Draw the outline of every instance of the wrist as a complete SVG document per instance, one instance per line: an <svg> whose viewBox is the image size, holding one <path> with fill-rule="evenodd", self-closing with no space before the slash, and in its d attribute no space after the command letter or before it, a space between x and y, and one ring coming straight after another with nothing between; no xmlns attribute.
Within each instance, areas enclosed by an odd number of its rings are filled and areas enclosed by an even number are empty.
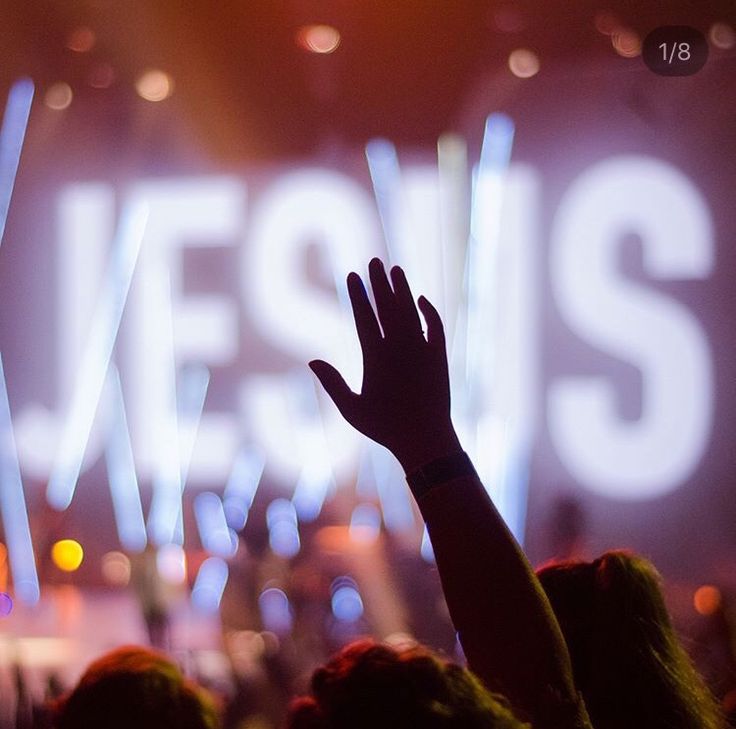
<svg viewBox="0 0 736 729"><path fill-rule="evenodd" d="M407 473L406 478L411 491L416 500L420 501L427 493L435 487L460 478L468 478L476 475L474 467L468 455L463 450L455 453L440 457L426 464L413 472Z"/></svg>
<svg viewBox="0 0 736 729"><path fill-rule="evenodd" d="M429 436L418 438L412 446L394 454L404 470L405 474L411 474L426 465L440 458L463 452L463 448L451 424L447 430L434 433Z"/></svg>

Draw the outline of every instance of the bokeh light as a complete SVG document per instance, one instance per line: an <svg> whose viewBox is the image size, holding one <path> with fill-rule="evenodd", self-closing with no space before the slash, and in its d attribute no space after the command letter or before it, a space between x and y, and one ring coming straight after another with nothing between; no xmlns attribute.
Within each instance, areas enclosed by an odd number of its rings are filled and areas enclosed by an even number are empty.
<svg viewBox="0 0 736 729"><path fill-rule="evenodd" d="M293 618L291 608L288 597L284 591L275 587L269 587L262 592L259 598L259 605L263 626L269 631L279 635L283 635L289 633L292 628Z"/></svg>
<svg viewBox="0 0 736 729"><path fill-rule="evenodd" d="M112 551L107 553L103 556L101 568L103 577L109 584L119 586L126 586L130 582L131 572L131 564L129 559L124 553L117 551Z"/></svg>
<svg viewBox="0 0 736 729"><path fill-rule="evenodd" d="M8 594L4 592L0 592L0 618L7 617L12 612L13 606L13 602L12 598Z"/></svg>
<svg viewBox="0 0 736 729"><path fill-rule="evenodd" d="M94 31L88 27L77 27L70 34L67 41L67 48L78 53L82 53L90 51L95 46L96 38Z"/></svg>
<svg viewBox="0 0 736 729"><path fill-rule="evenodd" d="M712 585L703 585L694 592L693 603L696 611L703 616L707 616L715 614L721 606L722 598L720 590L716 587Z"/></svg>
<svg viewBox="0 0 736 729"><path fill-rule="evenodd" d="M602 34L610 36L621 26L616 16L612 13L608 11L601 11L596 14L594 21L595 28Z"/></svg>
<svg viewBox="0 0 736 729"><path fill-rule="evenodd" d="M722 50L730 50L736 46L736 33L733 28L728 23L718 22L712 25L709 31L709 40L713 46Z"/></svg>
<svg viewBox="0 0 736 729"><path fill-rule="evenodd" d="M168 544L161 547L158 551L156 557L156 563L159 574L164 581L172 585L179 585L184 583L187 578L187 568L186 555L183 548L179 545L175 544Z"/></svg>
<svg viewBox="0 0 736 729"><path fill-rule="evenodd" d="M341 39L339 31L332 26L319 24L300 27L297 33L297 42L303 49L314 53L327 54L334 52L339 46Z"/></svg>
<svg viewBox="0 0 736 729"><path fill-rule="evenodd" d="M147 71L140 76L135 84L136 90L140 97L151 102L157 102L162 101L170 97L173 92L174 86L173 80L170 75L160 70L153 69Z"/></svg>
<svg viewBox="0 0 736 729"><path fill-rule="evenodd" d="M52 559L55 565L61 570L67 572L72 572L77 570L80 566L84 557L83 547L76 541L72 539L64 539L58 541L53 545L51 553Z"/></svg>
<svg viewBox="0 0 736 729"><path fill-rule="evenodd" d="M66 82L59 82L50 86L47 90L44 97L44 103L50 108L56 110L62 110L67 108L71 104L73 97L73 93L71 88Z"/></svg>
<svg viewBox="0 0 736 729"><path fill-rule="evenodd" d="M92 68L88 76L88 82L91 87L99 89L109 88L115 80L115 72L112 66L108 63L100 63Z"/></svg>
<svg viewBox="0 0 736 729"><path fill-rule="evenodd" d="M512 51L508 59L508 65L512 73L519 78L530 78L537 74L540 68L540 62L538 56L531 50L522 48Z"/></svg>
<svg viewBox="0 0 736 729"><path fill-rule="evenodd" d="M363 614L364 609L362 599L359 593L356 582L351 578L347 576L343 576L335 579L331 586L331 606L333 614L337 620L348 622L356 622Z"/></svg>
<svg viewBox="0 0 736 729"><path fill-rule="evenodd" d="M611 36L612 45L616 52L621 56L627 58L633 58L641 55L641 39L636 32L628 28L621 27L616 29Z"/></svg>

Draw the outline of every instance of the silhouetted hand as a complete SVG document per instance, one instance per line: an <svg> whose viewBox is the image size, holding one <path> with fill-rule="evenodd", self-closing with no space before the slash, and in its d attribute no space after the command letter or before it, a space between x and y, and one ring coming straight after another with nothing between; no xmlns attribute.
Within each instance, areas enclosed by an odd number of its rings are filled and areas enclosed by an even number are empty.
<svg viewBox="0 0 736 729"><path fill-rule="evenodd" d="M374 312L361 279L355 272L347 276L347 285L363 357L363 380L360 394L353 393L335 368L322 360L313 360L309 365L346 420L359 431L389 449L397 458L407 473L435 459L462 450L450 420L450 390L443 324L438 312L426 298L420 296L418 304L427 325L427 335L425 339L413 297L402 269L396 266L391 269L391 284L380 260L375 257L368 266L378 317Z"/></svg>

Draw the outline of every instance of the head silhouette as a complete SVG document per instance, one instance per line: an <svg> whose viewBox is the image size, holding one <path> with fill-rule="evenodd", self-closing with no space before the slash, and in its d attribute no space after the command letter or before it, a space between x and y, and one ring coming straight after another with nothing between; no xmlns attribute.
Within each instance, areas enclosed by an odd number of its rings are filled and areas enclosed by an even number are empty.
<svg viewBox="0 0 736 729"><path fill-rule="evenodd" d="M297 700L292 707L287 725L289 729L373 729L384 726L394 729L519 729L526 726L514 717L503 698L489 693L469 671L457 665L439 658L422 647L401 650L369 640L362 640L349 645L337 654L325 665L314 672L311 682L311 695Z"/></svg>
<svg viewBox="0 0 736 729"><path fill-rule="evenodd" d="M541 568L537 574L551 603L569 648L576 684L582 693L593 725L598 729L630 729L640 727L651 729L706 729L723 726L717 706L678 639L665 605L659 574L648 560L625 551L611 551L592 562L568 562L554 563Z"/></svg>
<svg viewBox="0 0 736 729"><path fill-rule="evenodd" d="M54 728L59 729L213 729L218 725L214 710L199 687L184 678L178 666L162 654L143 647L127 646L109 652L90 664L74 689L59 701L54 715Z"/></svg>

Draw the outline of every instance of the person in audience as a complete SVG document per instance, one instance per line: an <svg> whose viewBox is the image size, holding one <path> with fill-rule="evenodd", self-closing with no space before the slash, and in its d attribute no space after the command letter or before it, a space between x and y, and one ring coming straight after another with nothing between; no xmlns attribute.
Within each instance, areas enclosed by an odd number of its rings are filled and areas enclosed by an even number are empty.
<svg viewBox="0 0 736 729"><path fill-rule="evenodd" d="M624 551L609 551L592 562L567 561L552 563L538 570L537 574L554 610L569 648L576 684L582 692L592 722L596 729L628 729L633 726L650 729L714 729L726 726L717 704L698 674L678 638L667 611L661 587L661 579L651 562L640 556Z"/></svg>
<svg viewBox="0 0 736 729"><path fill-rule="evenodd" d="M538 729L579 728L590 727L584 704L575 687L568 651L553 612L529 562L489 498L457 436L450 415L450 391L444 331L440 315L424 296L417 302L426 323L426 337L403 269L394 266L388 276L379 258L369 263L369 275L375 301L374 312L362 280L355 272L348 275L347 286L364 363L361 392L353 393L335 367L319 359L308 364L345 419L357 430L390 450L401 464L428 529L448 607L471 670L485 683L486 687L507 697L517 715Z"/></svg>
<svg viewBox="0 0 736 729"><path fill-rule="evenodd" d="M333 657L327 664L315 670L312 677L310 695L298 699L292 704L286 729L373 729L384 727L395 729L521 729L530 726L516 719L503 698L492 694L465 668L437 657L425 648L418 646L401 650L368 639L350 644Z"/></svg>
<svg viewBox="0 0 736 729"><path fill-rule="evenodd" d="M53 725L56 729L216 729L218 722L214 707L204 691L184 677L177 665L163 654L143 647L125 646L111 651L90 664L74 689L59 701L54 710Z"/></svg>

